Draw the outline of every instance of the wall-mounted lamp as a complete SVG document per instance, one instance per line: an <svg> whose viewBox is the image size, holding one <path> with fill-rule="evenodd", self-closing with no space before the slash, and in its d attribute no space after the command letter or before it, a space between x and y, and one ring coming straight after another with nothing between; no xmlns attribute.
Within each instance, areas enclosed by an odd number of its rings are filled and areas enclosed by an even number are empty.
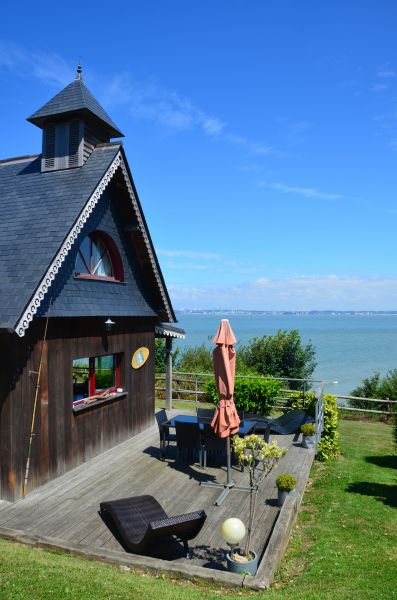
<svg viewBox="0 0 397 600"><path fill-rule="evenodd" d="M115 324L116 323L109 318L105 321L105 328L107 332L111 332L115 325Z"/></svg>

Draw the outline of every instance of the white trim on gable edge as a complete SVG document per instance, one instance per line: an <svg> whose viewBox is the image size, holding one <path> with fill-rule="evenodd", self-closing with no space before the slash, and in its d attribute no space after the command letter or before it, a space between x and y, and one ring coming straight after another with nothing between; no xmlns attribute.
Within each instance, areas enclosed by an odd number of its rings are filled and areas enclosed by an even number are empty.
<svg viewBox="0 0 397 600"><path fill-rule="evenodd" d="M120 151L119 151L93 193L81 211L75 223L62 244L60 249L37 287L22 316L17 323L15 327L15 331L19 337L23 337L48 291L71 248L90 215L119 167L121 168L123 175L131 200L134 211L149 255L150 261L162 299L170 322L173 322L172 312L162 280L161 276L157 267L153 249L137 202L126 166Z"/></svg>

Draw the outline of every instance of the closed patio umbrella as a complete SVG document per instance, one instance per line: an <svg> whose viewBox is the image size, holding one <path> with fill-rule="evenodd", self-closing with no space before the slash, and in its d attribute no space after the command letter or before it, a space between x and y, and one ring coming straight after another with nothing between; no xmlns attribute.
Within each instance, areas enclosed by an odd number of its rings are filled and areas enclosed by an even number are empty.
<svg viewBox="0 0 397 600"><path fill-rule="evenodd" d="M226 484L220 484L213 482L206 482L201 484L207 486L224 488L224 490L217 500L215 504L220 505L226 497L230 490L235 484L232 479L231 468L231 454L230 437L238 432L240 421L235 406L233 398L235 377L236 351L234 347L236 340L228 319L223 319L213 340L216 346L213 352L213 358L215 382L220 398L213 420L211 424L214 431L220 438L226 438L227 464L227 480ZM238 489L248 490L249 488L243 488L239 486Z"/></svg>
<svg viewBox="0 0 397 600"><path fill-rule="evenodd" d="M237 433L240 421L235 407L233 398L235 375L236 353L234 346L236 340L228 319L223 319L213 340L216 346L213 352L213 360L215 381L220 399L213 420L211 424L215 432L221 439Z"/></svg>

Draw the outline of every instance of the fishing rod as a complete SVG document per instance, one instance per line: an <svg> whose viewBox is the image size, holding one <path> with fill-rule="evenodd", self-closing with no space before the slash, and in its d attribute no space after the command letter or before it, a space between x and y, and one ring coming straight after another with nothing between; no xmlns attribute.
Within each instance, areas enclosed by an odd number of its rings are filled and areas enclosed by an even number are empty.
<svg viewBox="0 0 397 600"><path fill-rule="evenodd" d="M27 456L25 471L25 475L22 490L22 498L25 498L28 479L29 475L31 454L32 450L32 445L34 433L36 415L38 398L40 386L40 380L43 358L44 348L46 340L49 319L49 315L51 307L51 302L47 314L44 333L43 341L41 349L40 357L39 366L37 373L37 377L33 410L30 433Z"/></svg>

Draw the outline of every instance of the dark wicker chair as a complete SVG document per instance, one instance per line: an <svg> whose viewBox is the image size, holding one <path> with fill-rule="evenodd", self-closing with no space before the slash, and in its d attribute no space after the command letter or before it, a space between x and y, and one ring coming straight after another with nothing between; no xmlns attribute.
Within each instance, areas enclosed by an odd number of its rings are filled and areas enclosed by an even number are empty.
<svg viewBox="0 0 397 600"><path fill-rule="evenodd" d="M201 431L202 435L203 451L203 466L205 470L207 463L207 456L212 454L213 455L226 455L226 439L218 437L215 433L210 423L204 423L203 428Z"/></svg>
<svg viewBox="0 0 397 600"><path fill-rule="evenodd" d="M187 454L188 456L192 456L195 451L198 453L200 466L204 465L203 464L202 456L203 452L201 437L200 427L198 423L189 423L176 421L175 426L177 446L177 461L180 461L183 455Z"/></svg>
<svg viewBox="0 0 397 600"><path fill-rule="evenodd" d="M169 434L169 428L163 424L168 421L168 418L165 410L162 409L155 414L155 415L159 430L160 442L160 455L162 459L165 454L166 448L168 448L170 442L176 442L176 434Z"/></svg>
<svg viewBox="0 0 397 600"><path fill-rule="evenodd" d="M266 425L264 434L264 438L267 443L269 440L271 430L276 433L286 435L299 432L301 425L308 422L313 423L314 421L307 413L299 409L295 409L286 413L275 419L270 420ZM254 431L258 431L256 425Z"/></svg>
<svg viewBox="0 0 397 600"><path fill-rule="evenodd" d="M169 518L155 498L149 495L145 495L104 502L100 502L100 513L105 519L109 516L126 549L130 552L140 554L153 542L161 538L169 538L174 536L183 543L187 559L192 557L187 542L198 535L206 519L206 512L198 511Z"/></svg>
<svg viewBox="0 0 397 600"><path fill-rule="evenodd" d="M199 423L211 423L213 419L215 411L216 410L212 409L197 408L197 418Z"/></svg>

